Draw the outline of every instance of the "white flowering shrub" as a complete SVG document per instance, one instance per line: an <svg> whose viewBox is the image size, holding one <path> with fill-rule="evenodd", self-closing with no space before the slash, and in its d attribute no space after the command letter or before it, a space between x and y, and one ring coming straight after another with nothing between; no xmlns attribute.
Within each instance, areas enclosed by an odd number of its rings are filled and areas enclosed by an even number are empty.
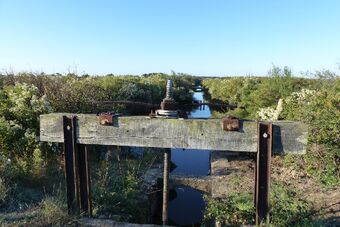
<svg viewBox="0 0 340 227"><path fill-rule="evenodd" d="M283 109L282 107L283 101L282 99L279 99L278 103L275 109L271 107L262 108L261 107L257 113L258 117L262 120L274 121L279 119L279 117Z"/></svg>
<svg viewBox="0 0 340 227"><path fill-rule="evenodd" d="M287 112L290 112L290 114L297 114L297 112L295 111L290 111L287 109L297 109L298 107L302 107L310 104L310 103L316 96L317 95L315 90L303 89L299 90L301 91L296 92L292 92L291 95L284 99L279 99L278 103L275 109L271 107L262 108L261 107L257 113L257 116L262 120L266 120L273 121L278 120L283 110L283 106L286 108L285 113L286 114L284 118L287 118L287 117ZM290 116L289 118L293 118Z"/></svg>
<svg viewBox="0 0 340 227"><path fill-rule="evenodd" d="M41 114L50 112L51 108L47 99L46 96L40 96L39 91L34 85L28 85L24 83L19 83L14 86L10 86L6 87L0 91L0 151L1 159L11 160L11 165L13 165L25 172L33 171L37 164L41 165L41 154L38 137L39 127L39 115ZM4 162L0 162L0 171L5 169Z"/></svg>
<svg viewBox="0 0 340 227"><path fill-rule="evenodd" d="M289 96L286 100L286 102L291 102L296 103L300 105L302 105L309 104L310 102L316 94L316 91L314 90L305 89L301 89L301 91L297 92L293 92L290 97Z"/></svg>
<svg viewBox="0 0 340 227"><path fill-rule="evenodd" d="M310 149L304 157L306 171L310 174L316 177L325 185L338 185L340 182L340 168L338 164L339 155L340 127L340 113L339 109L340 103L340 79L333 80L331 85L326 86L319 90L302 89L297 92L292 92L291 95L284 99L279 101L276 109L270 107L259 109L258 114L259 118L266 120L276 120L279 118L289 120L293 120L306 122L309 126L309 135L308 139L311 144L316 144L320 149L314 149L312 145Z"/></svg>
<svg viewBox="0 0 340 227"><path fill-rule="evenodd" d="M6 104L7 110L7 117L11 118L20 122L24 125L28 127L34 125L28 125L32 123L36 123L38 119L40 114L48 112L51 112L51 107L47 99L46 95L39 97L39 93L38 88L33 85L28 85L25 83L19 83L14 86L10 87L6 87L4 90L4 94L7 99L8 100L4 100Z"/></svg>
<svg viewBox="0 0 340 227"><path fill-rule="evenodd" d="M285 119L296 120L306 120L305 117L306 111L311 104L317 99L319 94L314 90L304 89L302 89L298 92L294 92L288 97L284 100L284 109L283 114Z"/></svg>

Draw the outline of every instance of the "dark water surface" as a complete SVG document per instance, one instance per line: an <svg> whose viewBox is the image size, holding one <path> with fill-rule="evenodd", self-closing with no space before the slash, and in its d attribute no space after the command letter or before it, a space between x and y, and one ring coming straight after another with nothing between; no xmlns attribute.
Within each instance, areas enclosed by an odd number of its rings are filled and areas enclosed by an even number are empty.
<svg viewBox="0 0 340 227"><path fill-rule="evenodd" d="M169 202L168 208L169 224L184 225L190 225L198 223L202 220L205 207L204 199L202 199L203 193L190 187L186 186L176 186L175 188L176 198Z"/></svg>
<svg viewBox="0 0 340 227"><path fill-rule="evenodd" d="M180 149L171 149L171 161L176 164L177 167L171 172L171 174L176 175L188 175L197 176L208 175L210 172L210 166L209 162L210 156L210 152L205 150L185 149L186 150Z"/></svg>

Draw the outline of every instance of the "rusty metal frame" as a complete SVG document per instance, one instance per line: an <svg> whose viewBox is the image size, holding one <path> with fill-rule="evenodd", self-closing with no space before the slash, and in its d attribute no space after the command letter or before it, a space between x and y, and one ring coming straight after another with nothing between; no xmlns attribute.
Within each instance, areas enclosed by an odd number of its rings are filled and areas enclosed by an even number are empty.
<svg viewBox="0 0 340 227"><path fill-rule="evenodd" d="M255 222L257 226L264 222L268 224L269 222L269 214L270 204L269 200L270 188L270 177L271 161L273 137L272 123L258 122L258 147L256 160L255 177L255 183L254 204L256 211L255 218Z"/></svg>
<svg viewBox="0 0 340 227"><path fill-rule="evenodd" d="M92 210L91 191L90 170L88 158L88 153L86 145L82 144L78 144L78 163L79 181L80 203L80 209L84 215L88 215L91 216L92 214Z"/></svg>
<svg viewBox="0 0 340 227"><path fill-rule="evenodd" d="M79 182L77 178L78 172L76 167L77 165L77 156L76 133L75 127L76 121L76 117L69 117L63 116L64 143L64 149L65 167L66 189L67 196L68 214L74 214L78 213L79 201L79 196L78 190L79 186L78 184Z"/></svg>
<svg viewBox="0 0 340 227"><path fill-rule="evenodd" d="M65 170L68 214L78 214L80 213L91 216L92 215L91 192L91 188L88 159L88 152L85 144L77 144L76 138L77 126L77 116L68 117L63 115L64 146L65 156ZM256 210L255 219L256 225L259 225L264 222L269 223L269 210L270 206L269 201L271 156L272 154L272 146L273 136L272 123L258 122L258 145L256 161L255 176L255 182L254 205ZM169 150L167 149L164 154L164 192L163 197L165 200L168 196L168 177L169 159ZM167 223L167 205L165 202L163 209L163 224Z"/></svg>
<svg viewBox="0 0 340 227"><path fill-rule="evenodd" d="M68 214L77 214L81 213L87 215L91 215L92 211L91 197L90 188L90 180L88 160L87 151L86 146L82 144L77 144L76 138L77 116L68 117L63 115L64 146L65 169L66 187L67 196Z"/></svg>

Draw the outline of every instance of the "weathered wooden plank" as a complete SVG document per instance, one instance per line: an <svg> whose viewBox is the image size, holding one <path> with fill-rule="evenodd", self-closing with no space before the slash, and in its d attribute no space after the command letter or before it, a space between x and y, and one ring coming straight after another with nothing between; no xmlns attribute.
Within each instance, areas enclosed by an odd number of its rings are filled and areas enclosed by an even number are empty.
<svg viewBox="0 0 340 227"><path fill-rule="evenodd" d="M140 116L118 117L112 126L104 126L100 125L97 115L83 114L77 114L78 120L77 142L84 144L117 145L124 146L154 147L167 148L184 148L199 149L224 150L242 152L256 152L257 148L257 125L256 121L241 121L241 129L237 132L227 132L222 130L222 119L171 119L151 118ZM274 122L274 152L279 153L304 153L307 140L307 126L299 122ZM56 113L54 114L41 115L40 120L40 141L56 142L63 143L62 116L71 114Z"/></svg>

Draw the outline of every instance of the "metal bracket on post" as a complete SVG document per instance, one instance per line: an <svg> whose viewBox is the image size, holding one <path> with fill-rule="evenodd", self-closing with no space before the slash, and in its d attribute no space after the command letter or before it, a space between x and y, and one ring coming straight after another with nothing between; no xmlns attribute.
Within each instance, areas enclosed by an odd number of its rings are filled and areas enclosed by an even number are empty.
<svg viewBox="0 0 340 227"><path fill-rule="evenodd" d="M272 123L258 122L258 147L256 163L255 174L255 193L254 200L256 211L255 221L257 226L264 222L269 223L269 212L270 206L269 202L270 180L270 175L272 147L273 136L272 135Z"/></svg>
<svg viewBox="0 0 340 227"><path fill-rule="evenodd" d="M76 126L77 116L68 117L63 115L64 148L65 156L65 165L66 187L67 196L68 214L79 214L80 210L85 214L91 215L90 181L86 146L82 144L77 144L76 139Z"/></svg>

